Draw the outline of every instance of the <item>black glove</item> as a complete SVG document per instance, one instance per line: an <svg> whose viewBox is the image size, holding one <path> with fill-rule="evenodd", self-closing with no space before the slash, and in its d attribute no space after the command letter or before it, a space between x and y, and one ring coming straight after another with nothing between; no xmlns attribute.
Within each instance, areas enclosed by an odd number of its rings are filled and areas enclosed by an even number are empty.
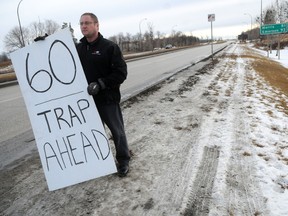
<svg viewBox="0 0 288 216"><path fill-rule="evenodd" d="M97 82L93 82L89 84L87 88L87 90L89 95L97 95L100 90L100 86Z"/></svg>
<svg viewBox="0 0 288 216"><path fill-rule="evenodd" d="M42 40L46 40L45 39L48 35L46 32L44 36L39 36L34 39L35 42Z"/></svg>

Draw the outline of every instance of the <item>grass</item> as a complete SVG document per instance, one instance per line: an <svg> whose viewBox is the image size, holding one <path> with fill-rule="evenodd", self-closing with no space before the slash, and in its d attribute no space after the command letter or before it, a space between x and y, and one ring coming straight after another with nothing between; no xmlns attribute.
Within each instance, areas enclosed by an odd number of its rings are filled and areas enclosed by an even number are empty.
<svg viewBox="0 0 288 216"><path fill-rule="evenodd" d="M249 58L253 60L252 65L253 69L274 87L278 88L280 90L286 95L288 96L288 69L279 63L268 58L255 53L251 50L247 48L248 53L252 53L251 54L242 56L241 57L245 58Z"/></svg>
<svg viewBox="0 0 288 216"><path fill-rule="evenodd" d="M251 62L252 68L262 77L273 87L277 89L281 92L288 97L288 69L280 64L280 63L272 60L268 58L256 53L251 49L247 47L246 46L247 52L247 54L240 56L243 58L247 58L252 61ZM282 107L285 113L288 115L288 102L283 99L275 99L277 103L277 107Z"/></svg>
<svg viewBox="0 0 288 216"><path fill-rule="evenodd" d="M268 59L262 59L258 61L254 61L252 64L253 68L263 77L273 86L276 87L281 90L284 94L288 96L288 69L284 67L277 62L272 61Z"/></svg>

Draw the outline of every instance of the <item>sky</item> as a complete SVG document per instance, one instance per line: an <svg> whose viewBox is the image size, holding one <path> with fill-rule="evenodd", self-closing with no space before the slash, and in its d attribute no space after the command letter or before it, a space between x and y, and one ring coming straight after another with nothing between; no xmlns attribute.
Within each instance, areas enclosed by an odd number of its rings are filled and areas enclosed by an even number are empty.
<svg viewBox="0 0 288 216"><path fill-rule="evenodd" d="M82 36L80 31L79 20L80 16L85 12L92 12L98 16L100 27L100 32L107 38L122 32L125 36L127 32L135 36L139 32L143 33L148 30L148 24L152 24L155 30L167 35L174 31L178 31L199 37L207 38L211 38L211 22L208 22L208 14L215 14L215 20L212 24L213 28L213 37L217 38L221 37L225 39L230 38L234 38L243 31L249 30L251 25L251 17L253 25L256 25L255 18L260 15L261 7L261 0L167 0L108 0L104 1L86 0L77 1L73 0L22 0L19 7L19 15L22 26L27 27L33 22L38 21L52 20L61 25L65 22L70 23L75 32L75 37L79 40ZM0 23L0 53L6 51L3 41L4 37L13 27L18 26L17 7L21 0L0 0L0 12L1 16ZM276 0L262 0L263 9Z"/></svg>

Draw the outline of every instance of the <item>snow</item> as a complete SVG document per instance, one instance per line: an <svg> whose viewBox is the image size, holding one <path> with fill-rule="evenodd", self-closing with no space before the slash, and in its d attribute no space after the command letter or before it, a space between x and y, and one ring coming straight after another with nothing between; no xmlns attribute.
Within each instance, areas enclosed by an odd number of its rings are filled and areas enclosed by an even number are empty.
<svg viewBox="0 0 288 216"><path fill-rule="evenodd" d="M8 65L8 66L1 68L0 69L0 74L8 73L13 71L13 66L12 65Z"/></svg>
<svg viewBox="0 0 288 216"><path fill-rule="evenodd" d="M234 215L259 215L284 216L288 215L288 116L283 107L279 106L280 101L288 103L288 96L264 80L251 66L251 59L247 53L246 45L234 44L219 55L219 62L213 66L210 60L198 64L179 73L165 81L156 88L122 104L125 127L130 148L134 154L130 164L131 170L126 178L120 179L113 175L93 180L52 192L48 192L38 157L35 157L21 163L21 172L15 172L10 175L3 175L4 188L8 188L9 192L3 197L6 215L38 215L40 211L42 215L128 215L183 215L192 197L200 200L206 197L210 201L201 203L211 216ZM212 189L204 194L194 193L199 189L208 189L204 181L197 182L197 177L200 172L214 180ZM207 148L218 153L219 157L210 163L204 164L208 159L203 160ZM280 63L287 67L288 54L287 49L281 52ZM212 165L218 169L212 174L199 169L203 164L208 168ZM260 53L265 57L267 53L253 48L253 52ZM15 179L19 180L14 186L9 184ZM279 62L272 52L270 58ZM208 215L206 212L197 215Z"/></svg>
<svg viewBox="0 0 288 216"><path fill-rule="evenodd" d="M270 215L288 215L288 156L288 120L287 115L275 108L275 104L268 100L269 97L274 99L281 98L285 100L288 104L288 98L280 92L267 85L264 86L265 92L260 92L254 95L254 97L247 101L246 107L253 103L254 109L250 115L251 121L255 126L251 134L251 139L261 147L253 149L256 151L253 154L258 156L256 161L258 169L258 176L262 192L265 197L267 197L267 204L270 211ZM269 59L279 62L288 69L288 48L281 50L280 61L276 55L276 51L274 49L269 55ZM267 56L267 51L256 50L264 56ZM263 101L262 94L267 94L267 98ZM268 110L272 111L272 115L266 115ZM254 91L258 91L256 88Z"/></svg>
<svg viewBox="0 0 288 216"><path fill-rule="evenodd" d="M263 56L265 56L269 57L269 59L276 61L280 63L285 67L288 68L288 47L283 48L285 49L280 50L280 60L279 57L277 55L277 50L272 50L271 53L266 51L260 50L262 51L258 50Z"/></svg>
<svg viewBox="0 0 288 216"><path fill-rule="evenodd" d="M271 86L259 75L250 67L249 71L245 65L251 64L247 58L236 58L236 67L230 67L231 72L230 76L234 74L237 81L234 85L234 91L231 96L230 105L224 114L215 108L207 117L203 119L200 137L198 141L198 146L211 146L216 145L220 152L220 156L217 173L214 184L211 203L209 209L209 215L226 215L228 210L230 215L267 215L284 216L288 214L288 117L281 108L276 106L277 102L281 100L288 102L288 97L277 89ZM281 58L279 61L275 50L270 55L270 59L279 62L288 69L288 49L281 51ZM236 46L226 51L226 55L232 54L239 56L244 53L242 49ZM222 89L227 89L231 83L225 80L220 83L218 79L218 92ZM246 188L244 193L236 192L232 182L236 179L234 183L241 187ZM214 74L221 74L222 69L221 64L212 70ZM246 207L243 201L245 195L247 200L252 200ZM250 91L250 96L246 93L244 99L242 94L243 90ZM266 51L253 50L266 56ZM243 169L247 174L243 173L237 172L237 169ZM233 204L233 199L240 204L238 206ZM228 198L232 203L224 204ZM224 104L226 98L221 98ZM263 204L261 199L262 195L264 197ZM244 205L243 209L239 209L242 204ZM231 179L227 177L230 172ZM247 83L247 77L251 78ZM226 59L228 65L230 60Z"/></svg>

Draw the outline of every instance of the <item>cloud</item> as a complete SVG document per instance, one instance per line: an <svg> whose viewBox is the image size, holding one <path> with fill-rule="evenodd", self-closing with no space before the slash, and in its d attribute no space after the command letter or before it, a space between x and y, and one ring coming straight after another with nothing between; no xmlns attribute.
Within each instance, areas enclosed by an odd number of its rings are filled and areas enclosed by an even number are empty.
<svg viewBox="0 0 288 216"><path fill-rule="evenodd" d="M216 20L213 24L216 33L220 28L219 35L226 36L224 35L238 34L232 26L238 27L241 34L243 27L243 22L250 23L250 18L243 13L248 13L252 15L253 19L260 14L260 1L242 0L192 0L141 0L137 1L133 0L117 0L107 1L83 0L79 1L61 0L51 0L47 1L41 0L23 0L20 7L20 16L22 25L27 26L32 22L50 19L61 25L64 21L71 24L75 31L75 36L79 39L81 36L78 23L81 14L85 12L92 12L96 14L100 21L100 30L103 35L107 37L115 35L121 32L125 34L128 32L133 35L139 33L139 23L144 18L148 18L141 23L141 32L147 31L147 22L152 23L155 31L159 31L166 34L171 33L172 29L176 31L200 33L198 36L206 36L210 28L210 24L208 21L208 14L214 13L216 16ZM2 43L4 37L14 26L18 26L17 14L16 11L19 0L0 1L0 7L6 9L1 11L0 30L0 39ZM264 8L274 0L262 0ZM0 51L3 46L0 42Z"/></svg>

